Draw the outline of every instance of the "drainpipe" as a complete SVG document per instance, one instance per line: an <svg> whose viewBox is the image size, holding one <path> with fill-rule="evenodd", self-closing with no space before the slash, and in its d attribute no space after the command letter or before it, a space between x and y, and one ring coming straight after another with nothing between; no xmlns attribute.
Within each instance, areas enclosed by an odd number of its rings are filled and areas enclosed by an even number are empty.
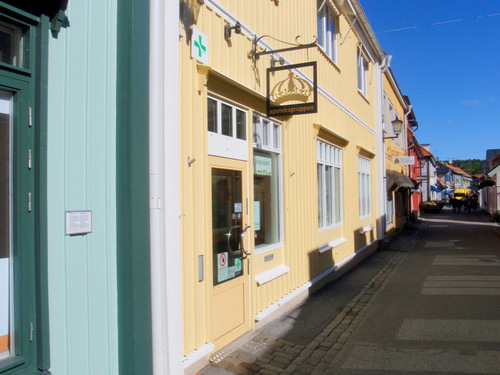
<svg viewBox="0 0 500 375"><path fill-rule="evenodd" d="M150 122L149 126L150 216L151 293L153 352L153 375L183 374L182 356L183 344L182 318L181 275L180 206L180 152L179 148L180 118L179 96L170 94L179 92L179 2L167 2L160 0L150 0L150 71L149 78Z"/></svg>
<svg viewBox="0 0 500 375"><path fill-rule="evenodd" d="M407 132L408 124L408 115L411 113L412 109L412 105L410 104L409 103L407 112L404 115L405 122L404 131L403 138L404 136L404 143L408 156L410 155L409 151L408 142L408 136ZM411 217L411 190L408 190L408 195L407 204L408 210L407 217L407 221L409 221ZM407 167L407 173L410 178L411 175L411 167L409 164Z"/></svg>
<svg viewBox="0 0 500 375"><path fill-rule="evenodd" d="M410 104L409 103L407 112L404 115L405 122L404 131L403 138L404 136L404 142L408 156L409 156L408 137L407 129L408 127L408 115L411 113L412 109L412 105ZM410 174L410 166L408 166L408 170L407 172L409 176Z"/></svg>
<svg viewBox="0 0 500 375"><path fill-rule="evenodd" d="M378 174L380 183L379 186L379 216L383 218L380 223L380 227L378 230L377 237L382 239L385 244L387 240L386 223L387 225L387 207L386 202L387 198L386 175L386 157L385 142L383 138L383 130L382 119L383 113L379 113L378 120L378 133L381 137L377 140L379 160L378 164L379 172ZM382 109L384 90L384 74L390 66L391 55L385 55L381 63L380 67L379 82L380 88L377 103L378 112Z"/></svg>

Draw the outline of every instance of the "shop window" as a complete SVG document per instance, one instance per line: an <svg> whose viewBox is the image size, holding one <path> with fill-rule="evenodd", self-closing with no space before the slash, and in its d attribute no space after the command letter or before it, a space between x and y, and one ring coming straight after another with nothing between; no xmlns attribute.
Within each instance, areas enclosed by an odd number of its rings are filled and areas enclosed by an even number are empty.
<svg viewBox="0 0 500 375"><path fill-rule="evenodd" d="M338 19L332 10L323 0L319 0L318 3L319 8L317 14L317 22L318 44L323 50L331 59L332 61L336 62L337 27Z"/></svg>
<svg viewBox="0 0 500 375"><path fill-rule="evenodd" d="M371 171L370 160L360 156L358 156L358 173L359 195L359 214L361 218L369 217L371 214Z"/></svg>
<svg viewBox="0 0 500 375"><path fill-rule="evenodd" d="M12 353L11 348L12 348L13 338L11 330L13 323L11 318L13 305L12 296L12 276L11 269L13 258L11 242L12 216L11 210L12 206L11 196L12 184L11 178L12 172L12 157L11 138L12 128L11 124L12 114L12 94L0 91L0 202L0 359L9 357Z"/></svg>
<svg viewBox="0 0 500 375"><path fill-rule="evenodd" d="M253 125L254 153L253 158L254 180L254 220L255 246L256 252L260 252L277 245L282 241L282 216L281 201L282 197L281 180L281 139L280 125L258 115L253 115Z"/></svg>
<svg viewBox="0 0 500 375"><path fill-rule="evenodd" d="M342 192L341 167L342 163L341 156L341 149L321 141L317 141L317 167L318 189L318 225L321 230L341 223L342 219L342 197Z"/></svg>

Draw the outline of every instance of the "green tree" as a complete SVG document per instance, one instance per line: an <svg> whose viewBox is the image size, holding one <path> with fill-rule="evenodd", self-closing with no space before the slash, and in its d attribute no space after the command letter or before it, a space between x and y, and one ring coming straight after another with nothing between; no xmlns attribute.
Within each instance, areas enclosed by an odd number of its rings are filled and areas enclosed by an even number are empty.
<svg viewBox="0 0 500 375"><path fill-rule="evenodd" d="M481 166L481 160L479 159L469 159L465 160L454 160L453 165L457 166L470 175L481 174L483 173Z"/></svg>

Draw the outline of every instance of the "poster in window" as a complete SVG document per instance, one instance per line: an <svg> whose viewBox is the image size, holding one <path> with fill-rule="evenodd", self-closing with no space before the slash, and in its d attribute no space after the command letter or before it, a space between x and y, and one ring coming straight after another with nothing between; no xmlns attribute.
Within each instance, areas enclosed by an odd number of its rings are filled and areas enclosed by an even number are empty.
<svg viewBox="0 0 500 375"><path fill-rule="evenodd" d="M261 228L260 208L260 201L254 201L254 229L255 231L259 231Z"/></svg>
<svg viewBox="0 0 500 375"><path fill-rule="evenodd" d="M258 155L254 155L254 174L257 175L268 176L272 176L272 159L271 157Z"/></svg>

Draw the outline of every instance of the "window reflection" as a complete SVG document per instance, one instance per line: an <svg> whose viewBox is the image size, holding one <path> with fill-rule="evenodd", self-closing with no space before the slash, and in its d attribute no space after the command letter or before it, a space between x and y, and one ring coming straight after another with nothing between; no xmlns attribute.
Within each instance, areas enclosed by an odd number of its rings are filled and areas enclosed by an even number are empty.
<svg viewBox="0 0 500 375"><path fill-rule="evenodd" d="M28 67L28 58L29 36L29 28L17 26L0 21L0 61L3 63L9 64L17 67L26 68Z"/></svg>
<svg viewBox="0 0 500 375"><path fill-rule="evenodd" d="M11 192L11 104L12 102L10 94L0 91L0 358L4 358L10 356L11 352L11 342L12 338L11 331L11 275L10 271L12 258L11 251Z"/></svg>

